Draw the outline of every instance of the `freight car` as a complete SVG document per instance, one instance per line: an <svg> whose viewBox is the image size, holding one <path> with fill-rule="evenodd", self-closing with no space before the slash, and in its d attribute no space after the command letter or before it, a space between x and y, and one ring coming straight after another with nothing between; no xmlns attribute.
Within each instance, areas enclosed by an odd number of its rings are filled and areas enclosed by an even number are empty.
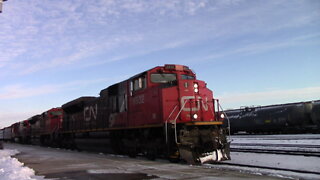
<svg viewBox="0 0 320 180"><path fill-rule="evenodd" d="M318 126L320 130L320 99L319 101L315 101L313 104L311 112L311 116L312 122Z"/></svg>
<svg viewBox="0 0 320 180"><path fill-rule="evenodd" d="M293 103L274 105L265 106L249 107L243 107L239 109L229 110L225 111L227 117L229 118L231 130L231 133L245 132L250 133L271 133L269 134L278 133L310 133L320 132L320 124L317 124L320 114L317 114L318 105L319 101L310 101L308 102L303 102Z"/></svg>
<svg viewBox="0 0 320 180"><path fill-rule="evenodd" d="M65 104L62 107L64 113L63 130L59 137L63 147L96 150L103 150L116 153L127 154L134 157L138 154L143 154L152 159L160 156L167 157L172 160L176 160L180 158L190 163L210 161L217 161L230 159L229 144L227 141L225 131L221 126L223 122L215 110L212 91L207 88L204 81L197 80L195 74L187 66L177 65L167 65L163 66L159 66L139 74L129 79L111 86L101 91L99 97L81 97Z"/></svg>

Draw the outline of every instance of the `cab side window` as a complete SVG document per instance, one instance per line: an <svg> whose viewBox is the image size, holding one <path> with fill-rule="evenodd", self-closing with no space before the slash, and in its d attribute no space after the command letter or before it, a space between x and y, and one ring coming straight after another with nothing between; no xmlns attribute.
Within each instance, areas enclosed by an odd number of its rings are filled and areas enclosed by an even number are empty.
<svg viewBox="0 0 320 180"><path fill-rule="evenodd" d="M146 88L146 77L147 76L144 75L140 76L134 79L130 82L130 89L131 91L135 91Z"/></svg>

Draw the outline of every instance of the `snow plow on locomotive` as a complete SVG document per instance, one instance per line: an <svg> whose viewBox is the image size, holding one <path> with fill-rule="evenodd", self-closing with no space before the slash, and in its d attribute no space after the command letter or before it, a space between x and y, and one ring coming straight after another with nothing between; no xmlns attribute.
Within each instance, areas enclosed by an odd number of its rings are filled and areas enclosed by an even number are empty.
<svg viewBox="0 0 320 180"><path fill-rule="evenodd" d="M65 146L70 146L81 149L98 150L104 149L116 153L127 154L134 157L138 154L143 154L151 159L158 157L167 157L172 160L182 159L190 163L202 163L210 161L218 161L230 159L229 144L226 137L226 130L221 127L223 119L216 115L220 112L215 111L213 99L213 93L206 87L206 83L196 79L195 75L187 66L177 65L167 65L163 66L159 66L139 74L129 79L111 86L105 89L100 92L100 97L82 97L67 103L62 106L64 113L63 130L61 135L62 141Z"/></svg>

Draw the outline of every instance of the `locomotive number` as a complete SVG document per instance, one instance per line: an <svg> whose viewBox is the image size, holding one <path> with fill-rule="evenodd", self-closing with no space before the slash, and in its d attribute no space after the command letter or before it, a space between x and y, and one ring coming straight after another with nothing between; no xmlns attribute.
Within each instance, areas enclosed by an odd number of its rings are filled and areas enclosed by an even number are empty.
<svg viewBox="0 0 320 180"><path fill-rule="evenodd" d="M135 97L133 97L133 104L136 105L140 104L144 104L144 95L139 95Z"/></svg>

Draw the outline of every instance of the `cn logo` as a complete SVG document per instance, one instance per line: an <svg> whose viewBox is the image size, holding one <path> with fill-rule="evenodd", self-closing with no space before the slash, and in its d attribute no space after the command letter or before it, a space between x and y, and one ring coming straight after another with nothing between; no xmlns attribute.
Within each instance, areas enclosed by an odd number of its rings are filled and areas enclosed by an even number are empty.
<svg viewBox="0 0 320 180"><path fill-rule="evenodd" d="M84 120L86 121L90 121L92 117L95 121L97 117L97 104L93 105L95 106L88 106L84 108Z"/></svg>
<svg viewBox="0 0 320 180"><path fill-rule="evenodd" d="M181 99L181 105L182 105L186 104L185 105L183 109L183 111L199 111L201 107L199 106L202 106L202 108L204 111L208 111L208 100L207 96L203 101L201 97L189 96L183 96ZM196 102L196 106L194 107L186 107L188 103L193 103L191 102Z"/></svg>

